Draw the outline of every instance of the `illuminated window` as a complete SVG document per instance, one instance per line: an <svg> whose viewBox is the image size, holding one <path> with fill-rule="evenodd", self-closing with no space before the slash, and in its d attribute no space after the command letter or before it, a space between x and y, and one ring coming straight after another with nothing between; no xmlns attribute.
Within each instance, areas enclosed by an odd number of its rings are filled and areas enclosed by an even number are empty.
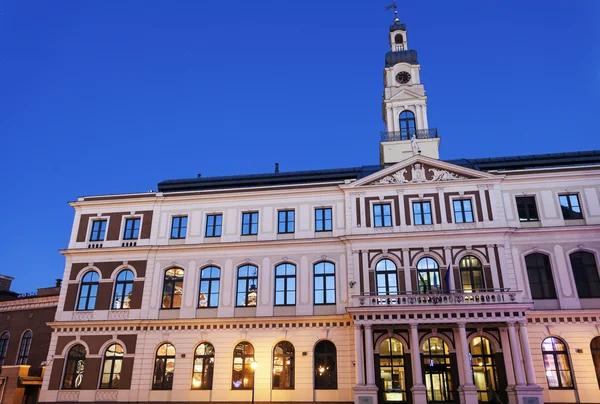
<svg viewBox="0 0 600 404"><path fill-rule="evenodd" d="M194 355L192 383L192 389L196 389L211 390L212 388L213 377L214 359L215 354L214 347L208 343L200 343L196 349Z"/></svg>
<svg viewBox="0 0 600 404"><path fill-rule="evenodd" d="M86 351L84 345L78 344L70 348L67 355L62 387L64 389L80 389L84 374L86 361Z"/></svg>
<svg viewBox="0 0 600 404"><path fill-rule="evenodd" d="M479 259L473 256L465 256L460 261L459 265L463 291L468 292L479 291L485 288L482 265Z"/></svg>
<svg viewBox="0 0 600 404"><path fill-rule="evenodd" d="M336 347L331 341L323 340L317 343L314 350L314 385L316 390L320 390L337 389L337 384Z"/></svg>
<svg viewBox="0 0 600 404"><path fill-rule="evenodd" d="M387 338L381 343L379 353L381 386L383 391L384 398L386 402L399 402L407 401L408 398L406 385L405 362L403 347L402 343L397 338Z"/></svg>
<svg viewBox="0 0 600 404"><path fill-rule="evenodd" d="M273 378L272 383L273 389L294 389L294 383L295 357L294 347L290 342L282 341L275 346L273 354Z"/></svg>
<svg viewBox="0 0 600 404"><path fill-rule="evenodd" d="M181 307L183 288L184 270L179 268L172 268L165 271L164 281L163 286L162 309L177 309Z"/></svg>
<svg viewBox="0 0 600 404"><path fill-rule="evenodd" d="M447 344L441 339L437 337L432 337L425 341L422 347L423 353L423 359L427 400L429 402L453 402L453 384L451 368L451 358Z"/></svg>
<svg viewBox="0 0 600 404"><path fill-rule="evenodd" d="M131 298L133 287L133 283L134 275L131 270L123 270L118 274L117 279L115 285L115 289L113 301L112 309L130 309Z"/></svg>
<svg viewBox="0 0 600 404"><path fill-rule="evenodd" d="M241 342L235 347L233 355L232 382L232 389L236 390L245 389L252 389L254 382L254 372L251 365L254 360L254 347L248 342Z"/></svg>
<svg viewBox="0 0 600 404"><path fill-rule="evenodd" d="M121 373L123 361L123 354L124 356L123 348L118 344L111 344L105 352L103 364L100 389L118 389L120 385Z"/></svg>
<svg viewBox="0 0 600 404"><path fill-rule="evenodd" d="M547 337L542 343L542 352L544 363L546 376L549 388L554 389L573 389L574 387L570 366L568 352L566 346L563 341L555 337Z"/></svg>
<svg viewBox="0 0 600 404"><path fill-rule="evenodd" d="M593 338L590 345L592 359L594 366L596 376L599 387L600 387L600 336Z"/></svg>
<svg viewBox="0 0 600 404"><path fill-rule="evenodd" d="M469 346L474 382L477 388L479 402L491 402L493 398L492 392L498 392L498 377L493 347L490 341L484 337L474 337L471 341Z"/></svg>
<svg viewBox="0 0 600 404"><path fill-rule="evenodd" d="M169 343L164 343L158 348L155 360L153 381L152 388L154 390L171 390L172 388L176 353L173 345Z"/></svg>

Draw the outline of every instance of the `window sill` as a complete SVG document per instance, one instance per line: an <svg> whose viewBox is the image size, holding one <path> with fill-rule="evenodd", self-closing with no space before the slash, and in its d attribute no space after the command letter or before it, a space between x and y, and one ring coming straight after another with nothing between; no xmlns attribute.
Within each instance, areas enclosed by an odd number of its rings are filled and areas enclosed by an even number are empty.
<svg viewBox="0 0 600 404"><path fill-rule="evenodd" d="M221 241L221 237L219 236L217 237L205 237L204 239L204 243L208 244L211 243L220 243ZM201 388L200 390L202 390Z"/></svg>
<svg viewBox="0 0 600 404"><path fill-rule="evenodd" d="M277 239L280 240L286 240L295 239L295 233L278 233L277 235Z"/></svg>
<svg viewBox="0 0 600 404"><path fill-rule="evenodd" d="M585 225L586 223L585 219L564 219L565 226L572 226Z"/></svg>
<svg viewBox="0 0 600 404"><path fill-rule="evenodd" d="M316 231L315 234L315 238L324 238L333 237L333 231Z"/></svg>
<svg viewBox="0 0 600 404"><path fill-rule="evenodd" d="M169 245L178 245L185 244L185 238L179 238L177 239L169 239L168 242Z"/></svg>
<svg viewBox="0 0 600 404"><path fill-rule="evenodd" d="M542 227L542 223L539 221L521 221L520 223L520 227L523 228L535 228Z"/></svg>
<svg viewBox="0 0 600 404"><path fill-rule="evenodd" d="M258 236L257 234L254 234L250 235L241 235L240 237L240 241L256 241L258 240Z"/></svg>

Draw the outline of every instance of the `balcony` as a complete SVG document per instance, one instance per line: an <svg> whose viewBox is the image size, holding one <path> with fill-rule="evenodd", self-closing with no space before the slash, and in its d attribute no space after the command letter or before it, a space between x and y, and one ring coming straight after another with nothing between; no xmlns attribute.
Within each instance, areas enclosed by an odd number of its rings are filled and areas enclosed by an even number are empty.
<svg viewBox="0 0 600 404"><path fill-rule="evenodd" d="M461 290L425 293L417 293L407 292L395 295L380 295L367 293L360 295L356 295L352 296L352 308L367 307L399 307L412 308L422 306L450 306L464 308L468 306L495 304L522 303L519 292L506 289L487 289L479 292Z"/></svg>
<svg viewBox="0 0 600 404"><path fill-rule="evenodd" d="M413 135L418 139L429 139L438 138L438 132L437 128L431 128L429 129L425 129L407 130L388 132L381 132L381 142L401 141L406 140L410 140Z"/></svg>

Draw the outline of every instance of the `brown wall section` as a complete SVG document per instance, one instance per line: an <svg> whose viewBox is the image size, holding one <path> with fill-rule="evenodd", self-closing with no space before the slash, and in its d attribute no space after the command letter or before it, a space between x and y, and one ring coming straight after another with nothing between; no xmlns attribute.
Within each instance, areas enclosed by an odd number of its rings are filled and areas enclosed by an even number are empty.
<svg viewBox="0 0 600 404"><path fill-rule="evenodd" d="M91 358L87 357L86 359L84 376L81 385L81 390L97 390L98 386L100 372L100 368L102 363L102 358Z"/></svg>
<svg viewBox="0 0 600 404"><path fill-rule="evenodd" d="M120 236L120 232L122 220L122 217L129 212L119 212L117 213L112 213L108 214L110 219L108 225L107 233L106 237L106 241L119 240Z"/></svg>
<svg viewBox="0 0 600 404"><path fill-rule="evenodd" d="M147 261L131 261L127 263L134 268L135 268L137 275L137 277L145 277L146 269L147 265Z"/></svg>
<svg viewBox="0 0 600 404"><path fill-rule="evenodd" d="M76 302L77 298L78 286L77 284L69 284L67 287L67 291L65 300L65 304L63 310L66 311L74 311L75 309Z"/></svg>
<svg viewBox="0 0 600 404"><path fill-rule="evenodd" d="M87 267L89 265L86 263L73 263L71 267L70 275L69 279L72 280L78 279L77 278L77 277L80 271L84 269L83 268Z"/></svg>
<svg viewBox="0 0 600 404"><path fill-rule="evenodd" d="M141 228L140 239L149 239L151 235L151 230L153 215L153 211L143 211L141 212L135 212L138 214L142 214L143 216L142 224Z"/></svg>
<svg viewBox="0 0 600 404"><path fill-rule="evenodd" d="M61 355L65 347L70 343L76 339L76 337L74 336L59 336L57 339L57 344L55 352L55 355Z"/></svg>
<svg viewBox="0 0 600 404"><path fill-rule="evenodd" d="M99 283L97 295L94 310L109 310L111 307L111 302L113 287L113 283L109 283L103 282L105 283Z"/></svg>
<svg viewBox="0 0 600 404"><path fill-rule="evenodd" d="M126 335L119 335L118 334L117 339L121 340L125 345L126 350L127 354L134 354L135 352L137 339L137 335L135 334L132 335L130 334Z"/></svg>
<svg viewBox="0 0 600 404"><path fill-rule="evenodd" d="M134 362L134 357L125 357L123 360L121 372L120 377L121 377L120 384L120 389L130 389L131 387L132 374Z"/></svg>
<svg viewBox="0 0 600 404"><path fill-rule="evenodd" d="M133 285L131 298L130 303L130 308L133 309L141 309L143 291L144 281L134 281Z"/></svg>
<svg viewBox="0 0 600 404"><path fill-rule="evenodd" d="M100 349L104 343L112 339L112 335L86 335L81 337L81 340L85 342L89 346L89 350L88 354L92 354L93 355L97 354L101 354Z"/></svg>
<svg viewBox="0 0 600 404"><path fill-rule="evenodd" d="M49 390L59 390L61 386L62 378L62 374L64 367L65 359L61 358L56 358L58 359L54 359L52 367L52 372L50 376L49 385Z"/></svg>
<svg viewBox="0 0 600 404"><path fill-rule="evenodd" d="M493 221L493 216L491 202L489 190L485 190L485 197L487 205L488 219L491 221Z"/></svg>
<svg viewBox="0 0 600 404"><path fill-rule="evenodd" d="M81 214L80 219L77 236L76 241L79 242L85 242L86 240L88 226L89 220L92 217L97 216L94 214Z"/></svg>

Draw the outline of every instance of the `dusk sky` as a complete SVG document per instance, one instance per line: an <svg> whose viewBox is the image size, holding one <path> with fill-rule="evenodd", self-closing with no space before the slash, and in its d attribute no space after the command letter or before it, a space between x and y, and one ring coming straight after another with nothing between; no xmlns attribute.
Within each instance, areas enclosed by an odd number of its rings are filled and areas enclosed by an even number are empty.
<svg viewBox="0 0 600 404"><path fill-rule="evenodd" d="M15 277L12 290L31 293L38 287L51 286L64 272L64 258L57 250L67 248L74 212L68 204L79 196L154 191L159 181L175 178L272 172L276 161L282 171L347 167L378 164L384 60L392 14L383 10L392 0L301 1L179 0L173 1L79 0L1 0L0 5L0 173L2 181L0 247L5 264L0 273ZM600 107L600 0L434 0L399 1L400 21L407 23L409 47L418 51L422 81L429 97L429 126L438 128L441 139L441 159L487 157L600 149L599 123Z"/></svg>

